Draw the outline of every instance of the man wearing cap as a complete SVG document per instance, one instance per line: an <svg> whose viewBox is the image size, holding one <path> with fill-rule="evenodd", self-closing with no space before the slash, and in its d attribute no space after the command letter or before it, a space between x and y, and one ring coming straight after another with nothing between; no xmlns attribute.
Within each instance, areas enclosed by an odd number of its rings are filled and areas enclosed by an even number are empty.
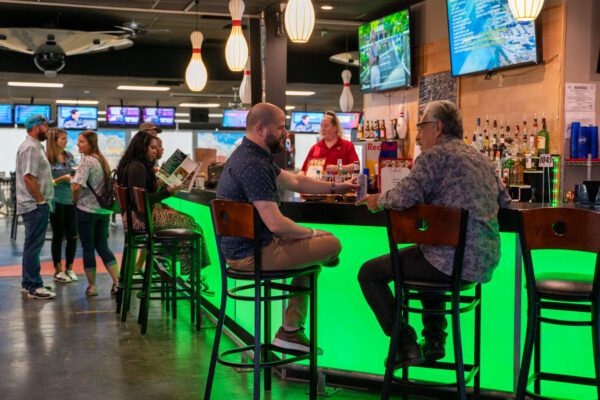
<svg viewBox="0 0 600 400"><path fill-rule="evenodd" d="M22 216L25 228L25 239L23 248L22 269L22 293L33 299L51 299L55 297L55 293L44 286L40 273L40 252L43 246L50 212L53 208L54 189L52 182L51 168L41 143L47 139L49 122L41 114L35 114L26 119L25 125L27 132L26 140L19 147L16 159L16 206L17 214Z"/></svg>
<svg viewBox="0 0 600 400"><path fill-rule="evenodd" d="M161 133L162 129L153 123L151 122L144 122L146 123L142 123L139 127L139 131L144 131L148 133L153 136L157 136L157 134Z"/></svg>

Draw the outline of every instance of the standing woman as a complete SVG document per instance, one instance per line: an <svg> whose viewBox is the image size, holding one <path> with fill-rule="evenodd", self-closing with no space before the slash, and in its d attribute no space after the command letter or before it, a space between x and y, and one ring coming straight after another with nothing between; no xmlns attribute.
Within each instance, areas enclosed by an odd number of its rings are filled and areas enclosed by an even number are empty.
<svg viewBox="0 0 600 400"><path fill-rule="evenodd" d="M111 211L101 207L89 186L93 188L96 193L101 193L110 176L110 169L106 160L99 150L97 133L87 129L78 136L77 145L82 157L80 164L72 181L73 202L76 206L77 225L83 250L84 269L88 282L86 296L97 296L95 251L99 254L113 282L111 294L117 294L118 268L116 258L108 246L108 228Z"/></svg>
<svg viewBox="0 0 600 400"><path fill-rule="evenodd" d="M77 244L77 229L75 217L75 208L72 201L71 182L71 172L76 165L73 155L65 150L67 143L67 134L64 130L54 128L49 130L49 135L46 153L51 167L55 196L55 211L49 215L52 229L51 253L55 270L54 281L66 283L79 280L72 268ZM61 256L62 252L62 241L66 236L65 263L65 271L62 272Z"/></svg>

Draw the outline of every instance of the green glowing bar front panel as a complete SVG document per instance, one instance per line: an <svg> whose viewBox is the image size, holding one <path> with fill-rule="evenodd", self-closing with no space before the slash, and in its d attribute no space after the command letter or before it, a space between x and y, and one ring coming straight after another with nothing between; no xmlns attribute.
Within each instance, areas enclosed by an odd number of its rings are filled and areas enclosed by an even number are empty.
<svg viewBox="0 0 600 400"><path fill-rule="evenodd" d="M357 280L357 275L361 265L367 260L386 253L388 246L385 228L347 225L311 225L311 227L328 230L340 239L343 247L340 264L334 268L323 268L318 281L318 343L325 355L319 357L320 367L382 375L384 371L383 361L387 354L389 339L383 334L377 321L364 299ZM502 258L491 282L483 286L481 351L482 355L481 388L511 392L513 387L513 377L515 254L516 234L502 233ZM591 327L571 327L544 325L542 331L542 371L594 377ZM207 300L219 307L221 287L219 265L215 239L209 207L181 199L170 198L168 204L193 216L204 229L212 263L207 269L210 284L217 294ZM534 254L534 263L546 266L545 270L560 269L593 273L593 255L564 251L542 251ZM580 399L596 398L595 387L543 382L542 390L543 395ZM253 328L253 313L251 303L230 301L227 306L227 314L250 333ZM473 358L473 313L468 313L461 318L465 362L470 363ZM453 372L419 368L411 368L411 377L440 381L453 381ZM281 322L281 308L273 305L273 335ZM526 295L523 291L521 345L523 341L526 322ZM450 335L447 342L446 359L452 361L452 343ZM419 333L422 326L418 316L413 316L410 322ZM588 316L573 314L572 319L583 319Z"/></svg>

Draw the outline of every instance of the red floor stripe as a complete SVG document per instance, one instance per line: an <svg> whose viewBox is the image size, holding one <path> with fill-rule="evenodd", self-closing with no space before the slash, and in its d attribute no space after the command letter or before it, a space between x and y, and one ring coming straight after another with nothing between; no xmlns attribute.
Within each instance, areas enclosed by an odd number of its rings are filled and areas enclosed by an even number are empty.
<svg viewBox="0 0 600 400"><path fill-rule="evenodd" d="M21 263L16 265L0 266L0 277L16 277L21 276L22 272L22 267ZM52 276L55 272L52 261L46 261L41 263L41 276ZM84 273L83 268L83 263L82 258L76 258L74 261L73 270L79 275ZM107 273L102 260L97 255L96 259L97 273ZM115 257L120 264L121 257L121 253L115 253Z"/></svg>

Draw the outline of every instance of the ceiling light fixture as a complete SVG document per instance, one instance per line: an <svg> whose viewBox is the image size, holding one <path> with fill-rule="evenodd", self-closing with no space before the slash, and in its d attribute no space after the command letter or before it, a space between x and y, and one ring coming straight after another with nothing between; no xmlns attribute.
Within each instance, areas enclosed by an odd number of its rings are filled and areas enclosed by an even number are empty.
<svg viewBox="0 0 600 400"><path fill-rule="evenodd" d="M329 11L333 10L334 7L330 5L322 5L321 8L322 10Z"/></svg>
<svg viewBox="0 0 600 400"><path fill-rule="evenodd" d="M188 117L189 119L190 115L189 113L188 113L175 113L175 117Z"/></svg>
<svg viewBox="0 0 600 400"><path fill-rule="evenodd" d="M285 94L288 96L311 96L315 94L315 92L313 91L304 91L290 90L286 90Z"/></svg>
<svg viewBox="0 0 600 400"><path fill-rule="evenodd" d="M243 0L230 0L229 7L232 19L232 28L231 33L227 41L225 51L226 62L230 70L236 72L242 71L248 57L248 46L241 27L241 18L243 14L245 6Z"/></svg>
<svg viewBox="0 0 600 400"><path fill-rule="evenodd" d="M57 83L35 82L24 82L10 81L6 83L8 86L19 87L28 87L49 88L63 88L65 84L61 83Z"/></svg>
<svg viewBox="0 0 600 400"><path fill-rule="evenodd" d="M81 100L63 99L59 99L54 102L57 104L78 105L96 105L100 102L99 101L93 100Z"/></svg>
<svg viewBox="0 0 600 400"><path fill-rule="evenodd" d="M198 29L198 0L195 0L196 12L195 19L196 27L195 31L191 33L190 38L192 45L192 56L185 73L185 80L188 87L191 91L196 92L202 91L206 85L208 77L206 68L201 57L201 47L203 40L203 35Z"/></svg>
<svg viewBox="0 0 600 400"><path fill-rule="evenodd" d="M216 108L220 106L220 104L216 103L183 103L179 104L179 107L202 108Z"/></svg>
<svg viewBox="0 0 600 400"><path fill-rule="evenodd" d="M293 106L290 106L286 105L285 108L285 110L293 110L297 107Z"/></svg>
<svg viewBox="0 0 600 400"><path fill-rule="evenodd" d="M99 109L98 114L99 115L105 115L108 113L105 111L100 111Z"/></svg>
<svg viewBox="0 0 600 400"><path fill-rule="evenodd" d="M131 85L119 85L116 90L131 91L146 91L165 92L170 90L170 87L162 86L151 86Z"/></svg>
<svg viewBox="0 0 600 400"><path fill-rule="evenodd" d="M285 9L285 14L284 19L286 31L291 41L295 43L304 43L308 42L314 28L315 20L315 12L311 0L289 0Z"/></svg>
<svg viewBox="0 0 600 400"><path fill-rule="evenodd" d="M221 113L210 113L207 115L211 118L219 118L223 117L223 114Z"/></svg>
<svg viewBox="0 0 600 400"><path fill-rule="evenodd" d="M530 21L534 21L538 16L544 4L544 0L509 0L508 3L512 14L517 21L523 22Z"/></svg>

